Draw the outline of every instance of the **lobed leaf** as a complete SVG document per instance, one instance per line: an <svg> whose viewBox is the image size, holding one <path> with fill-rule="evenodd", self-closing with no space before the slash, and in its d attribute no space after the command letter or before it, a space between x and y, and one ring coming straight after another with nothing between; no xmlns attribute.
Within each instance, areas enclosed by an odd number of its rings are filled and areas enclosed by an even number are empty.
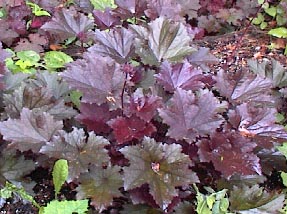
<svg viewBox="0 0 287 214"><path fill-rule="evenodd" d="M258 61L249 59L251 60L248 60L248 64L251 70L255 73L267 78L271 80L274 88L279 87L286 87L287 85L287 76L285 68L277 61L273 59L271 60L271 64L270 66L269 61L264 61L260 63Z"/></svg>
<svg viewBox="0 0 287 214"><path fill-rule="evenodd" d="M110 111L109 109L109 105L106 103L99 105L95 104L81 103L80 108L80 114L77 115L76 118L78 120L82 123L87 127L89 131L93 131L98 134L101 133L107 133L111 132L111 127L106 123L109 121L114 118L115 118L121 114L121 112L119 109L114 111Z"/></svg>
<svg viewBox="0 0 287 214"><path fill-rule="evenodd" d="M195 51L195 48L190 47L191 38L189 36L186 29L182 23L172 21L163 17L159 17L150 23L146 29L140 26L133 25L129 26L134 30L137 35L135 42L136 53L140 56L143 63L153 65L159 65L162 60L168 60L174 62L180 61L186 56L190 54Z"/></svg>
<svg viewBox="0 0 287 214"><path fill-rule="evenodd" d="M231 192L230 195L230 201L231 207L230 205L231 210L235 211L239 211L243 213L254 212L253 208L258 208L256 213L263 213L264 211L267 213L275 213L283 207L284 203L284 195L280 194L279 195L275 192L268 192L258 185L254 185L251 187L244 185L243 187L239 187L235 186ZM263 206L263 210L259 208ZM276 203L272 203L273 200ZM264 205L268 205L266 206L264 208Z"/></svg>
<svg viewBox="0 0 287 214"><path fill-rule="evenodd" d="M211 161L214 165L215 169L221 172L225 178L230 178L233 174L246 175L261 174L261 167L259 162L259 158L253 153L253 149L256 147L256 143L253 142L249 139L242 136L236 132L217 132L212 135L210 140L204 139L196 143L199 148L198 152L200 161L205 162Z"/></svg>
<svg viewBox="0 0 287 214"><path fill-rule="evenodd" d="M226 97L231 103L238 104L251 101L255 101L259 103L270 103L274 102L269 94L271 94L272 82L269 80L258 75L253 74L246 71L240 71L233 73L227 73L222 70L220 70L215 78L216 82L215 87L217 88L221 95Z"/></svg>
<svg viewBox="0 0 287 214"><path fill-rule="evenodd" d="M123 109L125 110L124 112L126 116L130 116L134 114L138 117L147 122L151 121L154 116L155 116L157 112L156 110L161 106L162 106L162 98L154 95L146 94L144 94L143 88L137 88L137 90L132 94L130 98L130 102L127 104L127 108Z"/></svg>
<svg viewBox="0 0 287 214"><path fill-rule="evenodd" d="M204 87L205 85L205 77L200 69L197 69L190 64L186 61L184 63L180 63L171 65L169 62L166 61L161 64L161 68L159 73L155 75L158 83L163 86L165 90L169 92L173 92L178 88L184 89L187 90L197 90Z"/></svg>
<svg viewBox="0 0 287 214"><path fill-rule="evenodd" d="M45 23L41 28L45 31L47 31L52 34L57 36L63 41L66 39L73 37L77 37L81 40L84 40L87 35L88 30L92 28L93 26L93 21L90 19L85 15L76 11L72 8L69 9L63 8L54 13L51 21Z"/></svg>
<svg viewBox="0 0 287 214"><path fill-rule="evenodd" d="M110 144L108 140L101 136L96 136L93 132L89 132L89 136L87 138L83 129L74 128L72 132L68 133L64 131L60 131L59 135L55 136L41 148L40 152L54 158L59 159L64 159L68 161L69 167L69 176L68 181L71 181L79 176L80 174L88 171L88 165L91 164L102 166L102 164L109 162L109 157L107 151L104 147Z"/></svg>
<svg viewBox="0 0 287 214"><path fill-rule="evenodd" d="M134 139L140 140L145 136L149 136L156 131L156 127L150 122L147 122L138 117L134 115L130 116L132 117L122 117L118 116L118 117L111 120L107 123L113 130L116 139L119 144L130 141Z"/></svg>
<svg viewBox="0 0 287 214"><path fill-rule="evenodd" d="M121 71L119 64L115 62L108 57L102 57L92 52L88 52L84 54L84 59L79 59L67 65L67 69L59 75L67 82L71 88L79 90L83 93L82 102L89 103L95 103L99 105L103 104L108 102L115 109L121 106L121 95L123 87L125 80L125 73Z"/></svg>
<svg viewBox="0 0 287 214"><path fill-rule="evenodd" d="M120 168L119 166L109 166L103 170L102 166L98 167L92 167L88 173L81 174L79 179L81 183L77 189L77 199L91 198L91 203L95 208L101 212L106 209L110 205L111 205L114 197L118 197L123 196L119 190L123 185L123 181L121 175L119 174Z"/></svg>
<svg viewBox="0 0 287 214"><path fill-rule="evenodd" d="M229 120L233 127L239 130L242 135L253 138L257 142L258 146L265 148L271 148L273 145L272 141L281 141L287 139L287 132L283 126L276 123L276 119L277 109L265 106L261 107L256 106L256 104L252 103L244 103L236 107L235 111L231 110L229 113Z"/></svg>
<svg viewBox="0 0 287 214"><path fill-rule="evenodd" d="M180 88L178 88L172 97L168 102L167 107L159 109L159 115L163 120L169 127L167 135L177 140L184 139L191 143L198 136L205 136L210 134L214 132L224 121L222 117L218 113L222 111L225 107L224 103L221 104L217 98L209 91L200 91L199 95L195 96L191 91L186 91Z"/></svg>
<svg viewBox="0 0 287 214"><path fill-rule="evenodd" d="M161 209L165 210L174 197L178 196L178 192L175 187L188 185L199 181L195 173L190 170L189 167L192 163L188 156L181 152L182 149L180 145L176 144L165 144L156 142L153 138L145 137L140 145L123 147L120 151L130 162L129 166L124 168L124 190L130 190L139 187L146 183L149 185L150 193Z"/></svg>
<svg viewBox="0 0 287 214"><path fill-rule="evenodd" d="M10 119L10 118L6 121L0 122L0 131L4 139L11 142L9 146L15 149L22 151L27 151L31 149L33 152L37 153L46 142L50 141L53 136L60 130L64 127L62 121L55 121L53 117L47 113L43 112L37 112L30 110L26 108L23 108L20 115L20 119Z"/></svg>
<svg viewBox="0 0 287 214"><path fill-rule="evenodd" d="M96 30L94 34L94 39L96 43L95 45L90 48L90 51L97 53L103 56L108 56L115 60L117 63L122 64L128 62L131 57L133 57L135 49L134 46L134 39L135 35L130 30L123 28L120 29L116 28L118 29L113 29L108 32Z"/></svg>

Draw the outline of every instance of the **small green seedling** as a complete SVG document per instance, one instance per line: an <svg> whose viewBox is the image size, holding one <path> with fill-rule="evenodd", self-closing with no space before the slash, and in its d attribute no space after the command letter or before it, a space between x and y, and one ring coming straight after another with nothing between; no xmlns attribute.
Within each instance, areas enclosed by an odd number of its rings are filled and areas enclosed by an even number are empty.
<svg viewBox="0 0 287 214"><path fill-rule="evenodd" d="M96 0L92 0L90 1L93 6L95 10L99 10L104 11L107 7L112 8L116 8L116 6L114 2L114 0L102 0L100 1Z"/></svg>
<svg viewBox="0 0 287 214"><path fill-rule="evenodd" d="M197 193L196 197L197 201L197 205L196 210L198 214L213 214L215 213L220 214L224 214L228 213L229 201L227 197L226 198L227 189L224 189L218 192L216 192L212 189L209 187L205 187L205 188L209 194L207 195L201 194L196 186L197 185L193 185Z"/></svg>
<svg viewBox="0 0 287 214"><path fill-rule="evenodd" d="M49 12L46 11L38 5L34 3L30 2L26 2L27 5L32 9L32 13L36 16L51 16Z"/></svg>
<svg viewBox="0 0 287 214"><path fill-rule="evenodd" d="M69 201L65 200L63 201L53 200L45 206L40 206L33 198L33 197L26 192L23 187L18 187L12 183L6 182L5 187L0 190L0 197L4 199L11 198L13 194L17 194L23 199L29 201L36 207L39 209L39 214L71 214L75 213L82 214L86 213L88 210L88 200L84 199L84 200ZM62 186L65 182L68 176L68 165L67 160L61 159L55 162L55 164L52 171L53 181L55 188L55 199L60 191Z"/></svg>
<svg viewBox="0 0 287 214"><path fill-rule="evenodd" d="M12 57L6 59L5 62L6 65L8 69L12 71L14 73L18 73L20 72L24 73L28 73L32 74L36 73L36 67L41 66L40 62L39 64L40 59L40 55L36 52L31 50L23 51L22 51L15 53L13 51L9 50L10 53L12 53Z"/></svg>
<svg viewBox="0 0 287 214"><path fill-rule="evenodd" d="M73 59L68 55L63 52L59 51L50 51L46 53L44 57L45 66L49 71L53 71L59 68L63 68L65 65L66 64L73 61Z"/></svg>

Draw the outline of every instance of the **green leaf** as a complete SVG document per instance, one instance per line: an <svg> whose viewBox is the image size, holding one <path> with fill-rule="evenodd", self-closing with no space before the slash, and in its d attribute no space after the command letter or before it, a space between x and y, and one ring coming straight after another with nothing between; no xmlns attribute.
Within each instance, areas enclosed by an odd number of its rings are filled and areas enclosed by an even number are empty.
<svg viewBox="0 0 287 214"><path fill-rule="evenodd" d="M54 200L47 204L47 206L42 208L41 213L42 214L74 214L72 213L85 214L88 210L88 200L67 201L56 201Z"/></svg>
<svg viewBox="0 0 287 214"><path fill-rule="evenodd" d="M281 175L282 181L285 187L287 187L287 173L285 172L281 172Z"/></svg>
<svg viewBox="0 0 287 214"><path fill-rule="evenodd" d="M79 90L74 90L70 92L70 98L73 104L75 104L78 109L80 106L80 99L82 96L83 95L82 92L78 91Z"/></svg>
<svg viewBox="0 0 287 214"><path fill-rule="evenodd" d="M216 198L214 194L210 194L212 195L206 196L206 202L209 209L212 209L214 202L215 204Z"/></svg>
<svg viewBox="0 0 287 214"><path fill-rule="evenodd" d="M264 0L258 0L258 4L262 5L264 2Z"/></svg>
<svg viewBox="0 0 287 214"><path fill-rule="evenodd" d="M34 65L29 61L19 60L17 61L16 61L15 65L17 65L22 69L24 70L25 69Z"/></svg>
<svg viewBox="0 0 287 214"><path fill-rule="evenodd" d="M61 159L55 162L52 173L53 178L53 182L55 189L55 198L56 198L58 193L59 193L62 186L65 182L68 177L68 164L67 160Z"/></svg>
<svg viewBox="0 0 287 214"><path fill-rule="evenodd" d="M262 29L262 30L266 28L268 24L267 25L267 21L266 23L265 21L260 24L260 29Z"/></svg>
<svg viewBox="0 0 287 214"><path fill-rule="evenodd" d="M212 212L208 206L207 203L206 199L205 201L205 196L197 190L197 194L196 197L197 201L197 205L196 210L198 214L212 214Z"/></svg>
<svg viewBox="0 0 287 214"><path fill-rule="evenodd" d="M194 187L197 193L196 197L197 199L197 206L196 210L198 214L226 214L229 206L229 202L228 198L226 198L227 189L224 189L220 191L216 192L212 189L209 187L205 187L205 188L209 193L209 195L205 195L199 192L198 188L194 185Z"/></svg>
<svg viewBox="0 0 287 214"><path fill-rule="evenodd" d="M12 195L13 191L8 187L6 187L10 184L7 182L6 181L6 186L0 190L0 198L7 199L12 197Z"/></svg>
<svg viewBox="0 0 287 214"><path fill-rule="evenodd" d="M32 50L28 50L24 51L21 51L16 53L16 55L20 60L24 61L28 61L33 65L37 65L37 63L40 59L40 55L36 52Z"/></svg>
<svg viewBox="0 0 287 214"><path fill-rule="evenodd" d="M130 166L124 168L124 190L130 190L147 183L149 185L150 193L161 209L165 210L174 197L178 195L178 191L175 187L188 185L199 181L195 173L190 170L189 167L191 163L189 156L182 153L182 147L178 144L165 144L156 142L153 138L145 137L140 145L132 146L126 146L120 150L130 162Z"/></svg>
<svg viewBox="0 0 287 214"><path fill-rule="evenodd" d="M277 8L273 6L272 7L266 8L264 11L269 15L273 17L275 17L277 13Z"/></svg>
<svg viewBox="0 0 287 214"><path fill-rule="evenodd" d="M114 0L91 0L92 5L93 5L95 10L99 10L103 11L106 10L104 9L108 7L111 8L116 8L116 3L115 5Z"/></svg>
<svg viewBox="0 0 287 214"><path fill-rule="evenodd" d="M27 5L30 6L31 10L32 8L32 13L36 16L52 16L49 14L50 13L46 11L38 5L34 3L30 2L26 2Z"/></svg>
<svg viewBox="0 0 287 214"><path fill-rule="evenodd" d="M287 142L285 142L280 146L275 147L280 151L282 155L284 155L287 160Z"/></svg>
<svg viewBox="0 0 287 214"><path fill-rule="evenodd" d="M279 28L272 29L267 33L270 35L280 38L287 38L287 28L283 27L279 27Z"/></svg>
<svg viewBox="0 0 287 214"><path fill-rule="evenodd" d="M73 59L68 55L63 52L59 51L49 51L48 53L47 51L44 57L44 60L47 68L51 70L54 70L58 68L63 68L65 64L73 61Z"/></svg>
<svg viewBox="0 0 287 214"><path fill-rule="evenodd" d="M123 181L121 176L119 172L121 168L118 166L112 166L108 165L104 170L102 166L97 167L93 166L89 172L81 174L79 180L81 184L77 188L77 199L87 198L91 198L91 204L100 212L107 208L108 206L112 204L114 197L118 197L123 196L119 190L123 185Z"/></svg>
<svg viewBox="0 0 287 214"><path fill-rule="evenodd" d="M40 208L39 204L34 200L32 196L27 193L24 188L20 187L18 187L15 185L9 182L6 182L5 186L2 190L1 188L0 197L1 195L1 198L3 193L3 197L8 196L8 197L13 193L18 194L21 198L30 202L35 206L38 208Z"/></svg>
<svg viewBox="0 0 287 214"><path fill-rule="evenodd" d="M263 17L262 13L258 13L256 19L255 17L252 21L252 24L258 25L262 23L264 20L264 15Z"/></svg>
<svg viewBox="0 0 287 214"><path fill-rule="evenodd" d="M279 14L279 12L281 11L277 10L277 14L276 18L277 26L282 26L286 24L287 22L286 16L285 15L285 11L283 14Z"/></svg>

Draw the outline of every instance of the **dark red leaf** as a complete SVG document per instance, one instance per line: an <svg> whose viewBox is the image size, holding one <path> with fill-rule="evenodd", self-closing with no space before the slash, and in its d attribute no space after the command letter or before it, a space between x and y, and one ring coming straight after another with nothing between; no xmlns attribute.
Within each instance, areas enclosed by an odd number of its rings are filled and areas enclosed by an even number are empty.
<svg viewBox="0 0 287 214"><path fill-rule="evenodd" d="M109 110L109 107L107 103L99 105L95 104L81 103L80 107L80 111L81 113L75 118L78 120L82 123L86 125L89 131L93 131L98 134L101 133L108 133L112 130L111 129L106 123L113 118L114 118L120 114L120 110L112 111Z"/></svg>
<svg viewBox="0 0 287 214"><path fill-rule="evenodd" d="M242 136L237 132L233 131L234 132L217 132L212 135L210 140L202 140L197 143L199 149L198 153L201 161L206 162L212 162L216 170L220 171L224 176L224 177L228 178L234 174L245 175L257 174L261 174L261 168L259 162L259 158L253 153L253 149L256 147L256 143L253 142L249 139Z"/></svg>
<svg viewBox="0 0 287 214"><path fill-rule="evenodd" d="M139 87L132 95L130 99L130 102L127 107L125 113L127 116L131 116L131 114L135 114L136 115L143 120L147 122L148 122L155 116L157 108L161 107L162 102L160 97L146 94L148 95L143 94L143 90Z"/></svg>
<svg viewBox="0 0 287 214"><path fill-rule="evenodd" d="M155 127L152 123L148 123L144 121L136 116L132 115L131 117L118 117L109 121L108 123L109 125L113 130L113 132L118 143L122 143L130 141L134 139L136 139L140 140L145 136L150 136L153 132L157 131Z"/></svg>

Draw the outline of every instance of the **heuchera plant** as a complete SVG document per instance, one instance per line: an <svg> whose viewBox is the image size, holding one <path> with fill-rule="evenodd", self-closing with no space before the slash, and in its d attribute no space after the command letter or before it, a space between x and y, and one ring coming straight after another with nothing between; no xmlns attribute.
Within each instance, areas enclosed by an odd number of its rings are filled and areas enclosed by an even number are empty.
<svg viewBox="0 0 287 214"><path fill-rule="evenodd" d="M60 1L46 2L32 2L51 15L38 20L32 35L24 24L34 17L30 7L20 0L13 3L0 3L8 14L0 21L0 29L8 32L0 37L2 44L0 48L1 94L1 116L0 129L3 139L0 145L2 158L9 154L10 160L5 158L0 163L0 171L4 179L19 182L36 167L50 167L55 160L62 159L68 161L69 171L67 182L75 183L76 199L90 199L90 206L99 212L115 207L123 213L190 213L203 207L209 210L227 210L229 204L224 194L229 190L232 211L254 209L258 211L271 209L279 210L283 207L284 197L264 191L256 184L263 182L272 171L265 163L275 155L275 146L287 140L287 133L283 125L277 123L276 117L278 112L285 115L282 104L286 89L286 70L276 62L261 64L250 60L250 68L240 68L236 73L220 70L214 74L207 66L218 61L206 49L193 46L193 40L210 31L217 31L222 23L236 26L241 19L254 12L255 5L250 1L237 1L230 7L225 0L210 1L200 0L181 1L159 0L115 0L116 7L97 10L87 1L76 1L68 7ZM33 51L42 52L50 45L55 45L73 58L60 65L58 73L38 66L35 74L11 73L5 65L5 59L11 56L3 47L19 48L21 40L15 39L22 35L39 49ZM217 186L218 192L209 189L210 196L204 198L197 188L192 188L196 183L202 191L202 186ZM30 40L35 31L38 39L46 38L50 44ZM14 179L8 172L16 169L19 171ZM238 200L251 206L241 207L236 204ZM52 53L43 60L51 60L56 57ZM74 91L79 92L80 100L75 100ZM263 206L276 200L276 206ZM214 29L208 28L212 22L217 23ZM120 199L120 205L115 205L115 198ZM198 27L192 24L194 19L198 20ZM27 163L29 170L22 167L23 162ZM250 197L254 192L259 198ZM22 20L16 28L16 20ZM197 198L197 209L193 208ZM207 176L214 181L206 181ZM224 202L224 207L217 207Z"/></svg>

